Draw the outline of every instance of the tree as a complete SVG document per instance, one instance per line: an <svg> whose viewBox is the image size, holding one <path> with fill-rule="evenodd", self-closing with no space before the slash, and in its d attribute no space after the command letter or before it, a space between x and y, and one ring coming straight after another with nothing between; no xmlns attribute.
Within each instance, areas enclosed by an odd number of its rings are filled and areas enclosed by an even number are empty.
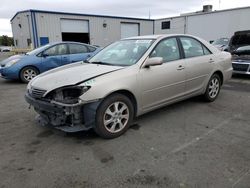
<svg viewBox="0 0 250 188"><path fill-rule="evenodd" d="M0 45L5 46L10 46L14 45L14 42L13 37L8 37L7 35L4 35L0 36Z"/></svg>

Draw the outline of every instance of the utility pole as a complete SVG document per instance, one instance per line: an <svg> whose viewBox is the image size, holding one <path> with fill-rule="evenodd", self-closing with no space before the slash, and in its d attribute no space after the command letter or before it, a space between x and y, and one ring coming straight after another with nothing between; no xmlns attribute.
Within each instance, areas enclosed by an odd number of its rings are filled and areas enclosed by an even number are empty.
<svg viewBox="0 0 250 188"><path fill-rule="evenodd" d="M221 0L219 0L219 9L221 9Z"/></svg>

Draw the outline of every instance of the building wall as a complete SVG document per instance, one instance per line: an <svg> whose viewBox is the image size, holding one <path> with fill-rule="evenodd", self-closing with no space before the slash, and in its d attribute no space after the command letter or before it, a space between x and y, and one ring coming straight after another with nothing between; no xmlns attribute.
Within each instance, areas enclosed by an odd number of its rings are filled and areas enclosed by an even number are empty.
<svg viewBox="0 0 250 188"><path fill-rule="evenodd" d="M98 45L103 47L121 38L121 22L132 23L139 23L140 27L140 35L161 34L170 34L177 33L181 34L185 33L198 36L208 41L217 39L223 37L231 37L235 31L244 30L250 30L250 23L248 19L250 16L250 7L236 9L223 11L222 11L189 15L155 20L147 20L133 19L119 18L105 17L87 16L77 15L59 14L30 11L22 12L17 14L12 21L12 30L14 39L18 41L18 48L27 48L27 39L31 38L33 46L38 46L40 37L49 37L49 42L53 42L62 41L61 30L61 24L60 19L73 19L88 20L89 22L90 44ZM170 29L162 29L161 25L163 21L170 21ZM37 30L37 37L32 34L36 33L32 24L36 24ZM107 23L107 27L103 27L103 23ZM21 28L17 25L21 24Z"/></svg>
<svg viewBox="0 0 250 188"><path fill-rule="evenodd" d="M197 36L202 38L208 41L214 40L222 37L226 37L230 38L236 31L245 30L250 30L250 21L247 19L250 18L250 6L245 8L233 9L234 10L218 11L219 12L214 11L209 13L194 14L183 16L170 18L160 19L155 21L155 34L171 34L176 33L189 34ZM171 23L170 29L161 30L161 23L164 21L170 21Z"/></svg>
<svg viewBox="0 0 250 188"><path fill-rule="evenodd" d="M242 30L250 30L250 21L248 20L250 17L250 8L246 8L248 9L239 9L228 11L215 12L207 14L196 15L187 17L187 33L190 34L198 36L208 41L214 40L222 37L226 37L230 38L234 33L234 32Z"/></svg>
<svg viewBox="0 0 250 188"><path fill-rule="evenodd" d="M155 34L184 34L185 27L184 29L185 21L185 17L173 17L175 18L170 18L155 20ZM164 21L170 21L170 29L162 29L162 22L166 22Z"/></svg>
<svg viewBox="0 0 250 188"><path fill-rule="evenodd" d="M145 35L153 33L153 21L140 20L132 19L134 20L128 19L107 18L103 17L82 16L66 15L60 14L40 13L36 13L36 19L38 35L38 38L43 37L49 37L50 42L62 41L61 30L61 24L60 19L73 19L88 20L89 22L90 44L98 45L101 46L105 46L115 41L120 39L121 33L120 26L121 22L131 22L140 24L140 35ZM108 25L105 29L103 26L104 22Z"/></svg>
<svg viewBox="0 0 250 188"><path fill-rule="evenodd" d="M27 39L31 39L32 44L33 42L33 36L31 22L31 13L29 12L23 12L25 13L21 13L13 19L11 23L13 36L14 38L14 42L15 46L19 48L28 48L28 44ZM17 42L17 46L16 46L16 42Z"/></svg>

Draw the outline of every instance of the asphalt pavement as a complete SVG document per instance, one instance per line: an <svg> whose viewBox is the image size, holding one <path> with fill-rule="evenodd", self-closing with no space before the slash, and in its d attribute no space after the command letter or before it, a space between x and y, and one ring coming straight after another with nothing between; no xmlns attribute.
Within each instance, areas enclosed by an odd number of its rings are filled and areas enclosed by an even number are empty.
<svg viewBox="0 0 250 188"><path fill-rule="evenodd" d="M36 114L24 100L26 85L15 81L0 80L0 187L39 187L56 187L60 188L77 187L95 187L99 188L110 187L146 187L225 188L231 187L244 188L250 188L250 77L244 76L237 76L224 85L219 96L214 103L206 103L199 97L192 98L160 109L139 117L131 128L121 137L110 140L101 139L92 131L69 134L38 126L35 121Z"/></svg>

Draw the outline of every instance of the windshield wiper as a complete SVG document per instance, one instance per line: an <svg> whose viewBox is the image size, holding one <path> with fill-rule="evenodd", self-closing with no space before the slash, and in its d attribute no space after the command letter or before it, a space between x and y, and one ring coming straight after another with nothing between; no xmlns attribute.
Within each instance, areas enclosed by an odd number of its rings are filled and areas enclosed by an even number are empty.
<svg viewBox="0 0 250 188"><path fill-rule="evenodd" d="M93 62L89 62L93 64L107 65L114 65L109 63L99 61L95 61Z"/></svg>
<svg viewBox="0 0 250 188"><path fill-rule="evenodd" d="M86 63L90 63L87 59L82 62Z"/></svg>

